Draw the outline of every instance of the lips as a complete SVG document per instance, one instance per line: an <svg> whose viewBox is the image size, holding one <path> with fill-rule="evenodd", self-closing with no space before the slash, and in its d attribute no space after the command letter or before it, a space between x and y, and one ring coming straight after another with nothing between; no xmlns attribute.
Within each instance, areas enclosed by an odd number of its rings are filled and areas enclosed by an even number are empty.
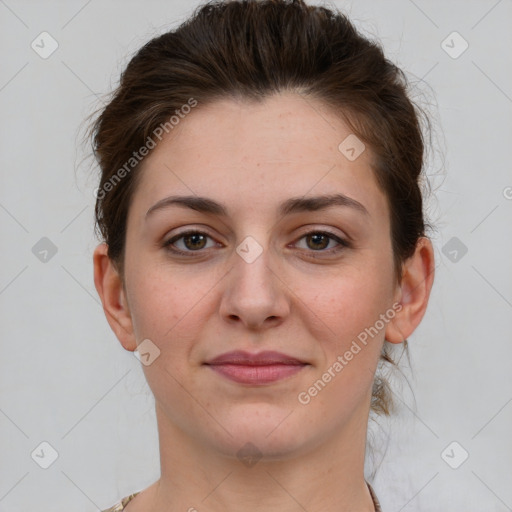
<svg viewBox="0 0 512 512"><path fill-rule="evenodd" d="M234 351L220 355L204 364L208 366L217 373L224 377L241 384L253 385L264 385L290 377L301 371L308 364L292 356L273 351L266 351L255 354L242 351Z"/></svg>
<svg viewBox="0 0 512 512"><path fill-rule="evenodd" d="M209 365L224 364L230 364L252 366L261 366L278 364L293 365L301 365L306 364L305 362L286 354L274 351L265 351L254 354L243 351L232 351L216 357L205 364Z"/></svg>

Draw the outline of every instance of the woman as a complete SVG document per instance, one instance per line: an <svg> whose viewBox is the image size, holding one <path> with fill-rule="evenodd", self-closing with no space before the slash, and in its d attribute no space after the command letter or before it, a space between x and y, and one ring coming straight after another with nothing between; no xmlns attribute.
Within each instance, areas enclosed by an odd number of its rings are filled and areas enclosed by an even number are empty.
<svg viewBox="0 0 512 512"><path fill-rule="evenodd" d="M154 398L159 435L161 478L148 488L128 496L108 510L133 512L196 511L381 511L377 497L363 474L369 410L388 415L392 405L386 381L375 374L380 362L394 363L388 348L406 342L425 314L434 276L434 258L423 215L421 187L424 148L418 112L408 97L403 73L383 56L380 46L363 38L342 14L294 0L216 2L204 5L184 25L147 43L128 64L115 95L93 124L93 145L102 172L96 206L97 224L103 241L94 251L94 277L108 322L125 350L137 351Z"/></svg>

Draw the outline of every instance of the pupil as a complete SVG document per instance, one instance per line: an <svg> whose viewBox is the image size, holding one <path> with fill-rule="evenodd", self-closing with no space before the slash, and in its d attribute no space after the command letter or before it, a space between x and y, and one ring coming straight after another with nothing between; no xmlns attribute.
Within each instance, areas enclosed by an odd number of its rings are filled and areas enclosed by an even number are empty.
<svg viewBox="0 0 512 512"><path fill-rule="evenodd" d="M319 243L318 242L317 238L326 238L325 235L321 234L314 234L316 235L311 235L311 237L314 241L312 242L315 244ZM325 247L325 244L324 245Z"/></svg>
<svg viewBox="0 0 512 512"><path fill-rule="evenodd" d="M192 246L192 248L197 248L197 247L196 243L198 238L202 238L204 243L204 239L203 235L199 234L191 234L186 237L186 240L196 240L191 244ZM201 248L200 246L199 248Z"/></svg>

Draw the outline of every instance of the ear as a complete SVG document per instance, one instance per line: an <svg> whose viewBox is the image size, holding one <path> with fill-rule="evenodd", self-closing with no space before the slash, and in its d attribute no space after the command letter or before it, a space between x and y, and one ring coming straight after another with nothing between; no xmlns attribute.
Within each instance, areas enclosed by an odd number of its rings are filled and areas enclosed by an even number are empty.
<svg viewBox="0 0 512 512"><path fill-rule="evenodd" d="M137 347L131 316L126 298L123 282L115 266L108 255L108 246L105 242L96 247L93 255L94 271L94 281L96 289L101 299L105 315L111 328L125 349L129 351L134 351Z"/></svg>
<svg viewBox="0 0 512 512"><path fill-rule="evenodd" d="M434 278L434 253L431 241L426 237L420 237L416 246L415 253L404 262L402 269L402 282L397 286L396 301L402 305L401 309L396 308L396 315L387 325L384 338L391 343L401 343L411 335L419 324L425 314Z"/></svg>

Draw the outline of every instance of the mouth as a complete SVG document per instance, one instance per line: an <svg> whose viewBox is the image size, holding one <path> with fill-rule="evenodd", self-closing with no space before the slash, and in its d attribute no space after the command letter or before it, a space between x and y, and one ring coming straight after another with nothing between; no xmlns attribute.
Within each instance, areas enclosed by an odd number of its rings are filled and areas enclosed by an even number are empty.
<svg viewBox="0 0 512 512"><path fill-rule="evenodd" d="M253 385L262 385L271 383L282 380L296 374L309 365L300 363L302 364L286 364L252 365L228 364L224 364L208 365L212 370L229 379L238 383Z"/></svg>
<svg viewBox="0 0 512 512"><path fill-rule="evenodd" d="M205 363L209 367L218 374L232 381L243 384L252 385L263 385L279 381L294 376L310 364L289 355L271 351L267 351L256 354L240 351L233 351L217 357Z"/></svg>

